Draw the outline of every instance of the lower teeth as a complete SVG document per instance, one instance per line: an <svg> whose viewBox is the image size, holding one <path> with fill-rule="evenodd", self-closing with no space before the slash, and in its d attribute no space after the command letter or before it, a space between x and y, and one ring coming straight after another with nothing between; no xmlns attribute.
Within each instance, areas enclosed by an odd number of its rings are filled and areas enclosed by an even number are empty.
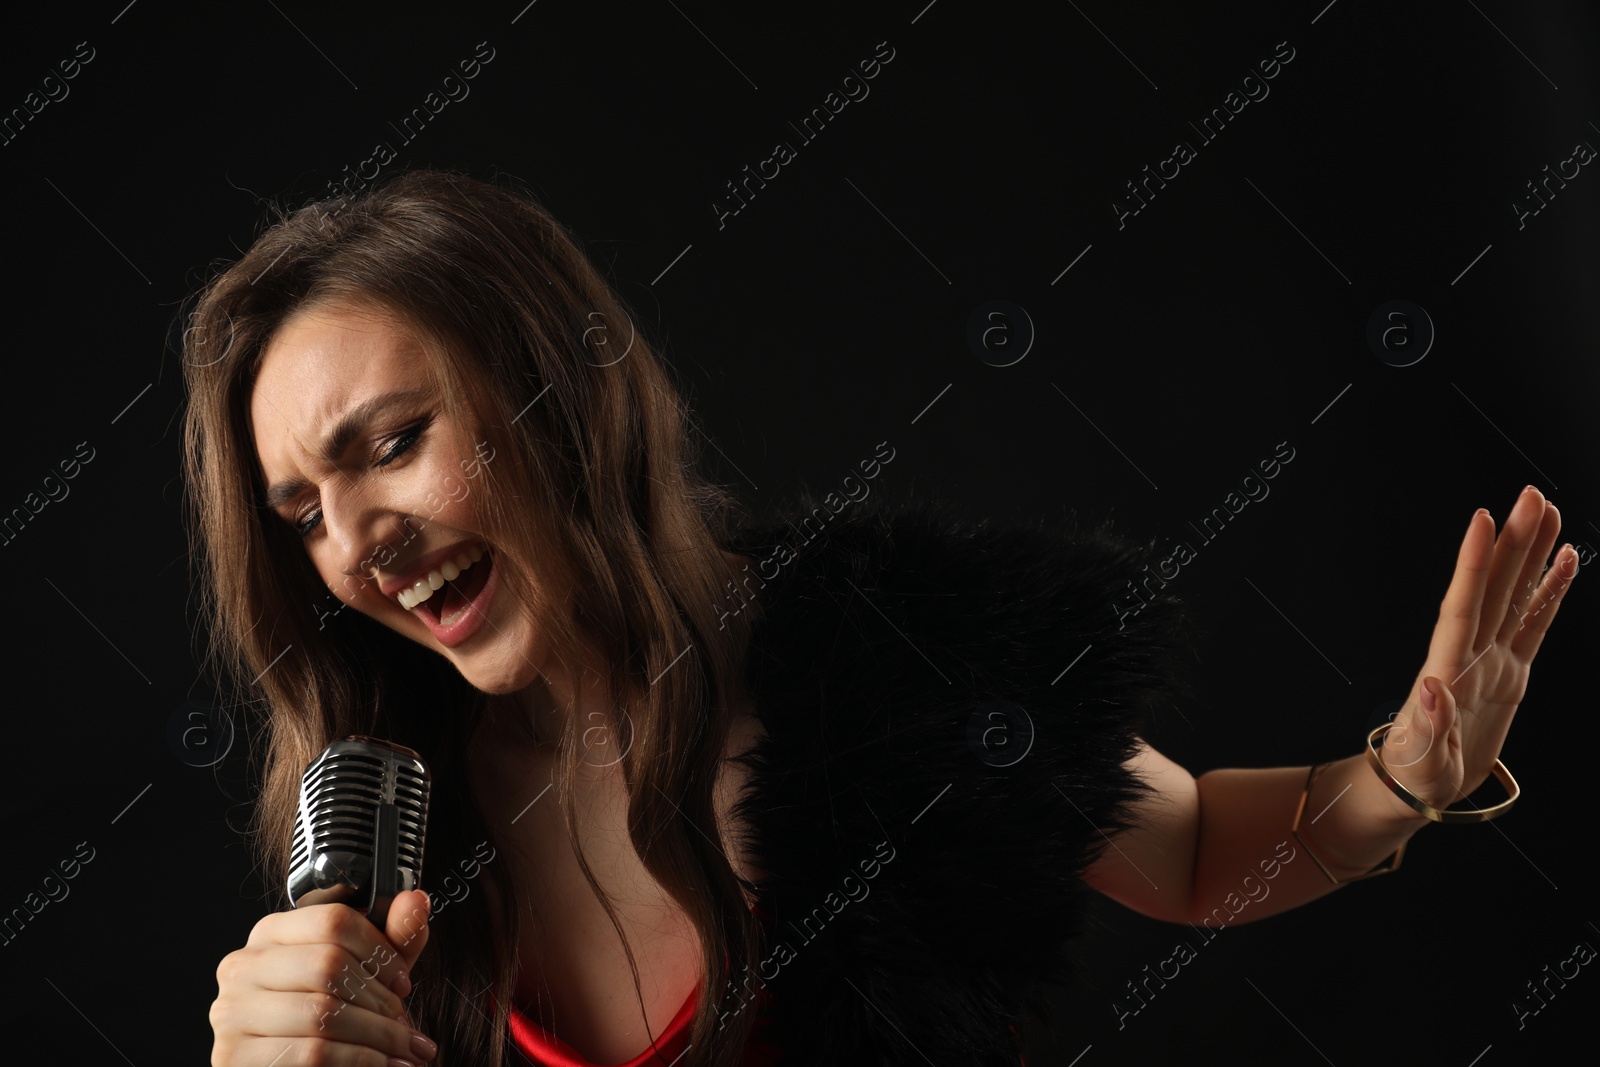
<svg viewBox="0 0 1600 1067"><path fill-rule="evenodd" d="M468 604L464 602L460 608L446 615L442 603L439 611L441 612L440 619L441 624L448 625L457 620L466 609Z"/></svg>

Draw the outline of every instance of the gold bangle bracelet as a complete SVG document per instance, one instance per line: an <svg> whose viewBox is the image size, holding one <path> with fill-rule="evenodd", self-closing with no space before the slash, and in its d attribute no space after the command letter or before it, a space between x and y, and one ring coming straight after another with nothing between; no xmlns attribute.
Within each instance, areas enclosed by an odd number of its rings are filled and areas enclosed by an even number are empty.
<svg viewBox="0 0 1600 1067"><path fill-rule="evenodd" d="M1508 793L1507 799L1487 808L1475 808L1471 810L1442 810L1434 807L1412 793L1395 779L1381 759L1374 742L1379 740L1396 724L1387 721L1368 733L1366 749L1367 761L1384 785L1411 808L1434 822L1456 824L1485 822L1497 817L1512 807L1520 796L1520 789L1509 771L1498 758L1491 771Z"/></svg>

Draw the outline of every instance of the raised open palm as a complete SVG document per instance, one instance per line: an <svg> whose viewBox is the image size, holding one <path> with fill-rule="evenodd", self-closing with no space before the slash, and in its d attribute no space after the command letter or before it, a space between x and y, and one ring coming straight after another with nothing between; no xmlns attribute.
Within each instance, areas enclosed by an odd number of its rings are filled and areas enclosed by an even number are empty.
<svg viewBox="0 0 1600 1067"><path fill-rule="evenodd" d="M1397 782L1434 807L1443 809L1470 794L1490 774L1526 689L1531 665L1579 566L1576 550L1564 544L1547 570L1544 563L1560 531L1560 513L1531 485L1522 492L1498 537L1492 515L1484 508L1474 514L1462 542L1453 579L1442 602L1426 660L1393 726L1384 737L1381 758ZM1432 692L1424 701L1424 682Z"/></svg>

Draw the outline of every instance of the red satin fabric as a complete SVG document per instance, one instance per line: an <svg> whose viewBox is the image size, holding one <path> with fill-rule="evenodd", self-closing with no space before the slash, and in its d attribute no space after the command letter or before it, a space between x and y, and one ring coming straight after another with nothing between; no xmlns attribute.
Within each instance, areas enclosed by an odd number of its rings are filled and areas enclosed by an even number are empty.
<svg viewBox="0 0 1600 1067"><path fill-rule="evenodd" d="M510 1029L514 1044L525 1057L539 1067L674 1067L687 1049L688 1033L697 1003L697 993L692 991L665 1030L657 1036L655 1047L645 1049L633 1058L616 1065L599 1065L582 1057L574 1049L531 1018L513 1007L510 1014ZM744 1067L775 1067L780 1061L780 1050L762 1037L768 1023L765 1011L770 995L764 987L757 995L755 1006L759 1015L745 1050Z"/></svg>

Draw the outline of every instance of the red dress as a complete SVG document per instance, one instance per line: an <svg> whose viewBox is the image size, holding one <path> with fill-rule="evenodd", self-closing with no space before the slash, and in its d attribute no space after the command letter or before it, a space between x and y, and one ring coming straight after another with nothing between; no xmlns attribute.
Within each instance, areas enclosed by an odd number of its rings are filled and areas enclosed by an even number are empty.
<svg viewBox="0 0 1600 1067"><path fill-rule="evenodd" d="M526 1059L538 1067L674 1067L687 1049L688 1034L696 1006L697 992L693 990L664 1031L658 1035L654 1048L646 1048L634 1057L616 1065L597 1065L584 1058L569 1045L513 1006L510 1013L510 1030L513 1043ZM744 1067L773 1067L779 1062L780 1050L762 1037L769 1022L765 1010L770 997L767 988L758 992L756 1000L758 1017L745 1051Z"/></svg>
<svg viewBox="0 0 1600 1067"><path fill-rule="evenodd" d="M657 1038L656 1045L617 1065L595 1065L530 1017L513 1007L510 1013L510 1029L514 1045L535 1067L674 1067L687 1049L686 1042L696 1003L696 994L693 990L668 1026ZM770 991L764 987L758 991L755 1001L759 1015L745 1048L744 1067L777 1067L781 1058L781 1050L763 1037L770 1020L766 1012L771 999ZM1026 1067L1026 1060L1019 1055L1019 1064Z"/></svg>

